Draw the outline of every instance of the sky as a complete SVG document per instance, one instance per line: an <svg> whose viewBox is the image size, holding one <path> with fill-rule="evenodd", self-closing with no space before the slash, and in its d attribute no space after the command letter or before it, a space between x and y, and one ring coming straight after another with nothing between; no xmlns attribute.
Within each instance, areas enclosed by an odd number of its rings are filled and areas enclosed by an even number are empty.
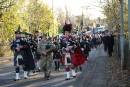
<svg viewBox="0 0 130 87"><path fill-rule="evenodd" d="M61 9L65 9L65 6L69 9L71 10L71 14L76 15L74 16L79 15L81 15L83 10L84 15L85 14L90 15L90 19L96 19L97 17L101 17L102 19L103 15L100 11L100 8L98 6L100 5L99 1L100 3L100 0L43 0L44 3L47 3L51 8L52 6L52 1L53 3L53 7L54 11L57 7L63 8ZM90 9L87 10L87 11L82 7L86 7L85 6Z"/></svg>

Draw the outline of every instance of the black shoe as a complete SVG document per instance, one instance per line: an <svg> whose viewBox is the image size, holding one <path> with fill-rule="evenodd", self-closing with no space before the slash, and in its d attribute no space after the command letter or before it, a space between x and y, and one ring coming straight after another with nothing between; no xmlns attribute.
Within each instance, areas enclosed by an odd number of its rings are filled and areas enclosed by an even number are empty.
<svg viewBox="0 0 130 87"><path fill-rule="evenodd" d="M47 76L47 80L50 80L50 76Z"/></svg>
<svg viewBox="0 0 130 87"><path fill-rule="evenodd" d="M40 69L37 69L36 72L40 72Z"/></svg>
<svg viewBox="0 0 130 87"><path fill-rule="evenodd" d="M27 77L24 77L24 79L27 79Z"/></svg>
<svg viewBox="0 0 130 87"><path fill-rule="evenodd" d="M78 70L78 69L77 66L75 71L77 74Z"/></svg>
<svg viewBox="0 0 130 87"><path fill-rule="evenodd" d="M60 70L60 68L57 69Z"/></svg>
<svg viewBox="0 0 130 87"><path fill-rule="evenodd" d="M14 81L19 81L21 79L14 79Z"/></svg>
<svg viewBox="0 0 130 87"><path fill-rule="evenodd" d="M47 78L46 72L44 75L44 78Z"/></svg>
<svg viewBox="0 0 130 87"><path fill-rule="evenodd" d="M70 78L66 78L65 80L70 80Z"/></svg>
<svg viewBox="0 0 130 87"><path fill-rule="evenodd" d="M109 55L110 58L112 55Z"/></svg>
<svg viewBox="0 0 130 87"><path fill-rule="evenodd" d="M79 67L80 71L82 71L82 67L81 66Z"/></svg>
<svg viewBox="0 0 130 87"><path fill-rule="evenodd" d="M73 76L74 79L76 76Z"/></svg>

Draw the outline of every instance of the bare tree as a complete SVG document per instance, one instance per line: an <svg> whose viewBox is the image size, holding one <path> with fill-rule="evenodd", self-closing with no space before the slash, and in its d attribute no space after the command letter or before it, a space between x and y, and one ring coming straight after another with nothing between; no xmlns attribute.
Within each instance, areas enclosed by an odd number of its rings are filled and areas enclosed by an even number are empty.
<svg viewBox="0 0 130 87"><path fill-rule="evenodd" d="M66 16L65 12L63 10L63 8L62 10L59 6L57 9L56 16L57 14L57 20L59 21L60 25L59 26L60 28L64 26L65 22Z"/></svg>
<svg viewBox="0 0 130 87"><path fill-rule="evenodd" d="M66 18L67 21L71 22L71 17L72 17L71 13L71 9L70 9L65 5Z"/></svg>

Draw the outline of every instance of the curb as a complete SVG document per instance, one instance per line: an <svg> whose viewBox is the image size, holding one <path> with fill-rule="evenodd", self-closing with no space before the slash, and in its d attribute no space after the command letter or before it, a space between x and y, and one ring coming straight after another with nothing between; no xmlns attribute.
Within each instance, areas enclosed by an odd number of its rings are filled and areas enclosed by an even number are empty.
<svg viewBox="0 0 130 87"><path fill-rule="evenodd" d="M0 64L8 62L13 61L13 56L10 56L10 57L4 60L4 58L7 58L5 57L0 58L3 60L0 60Z"/></svg>

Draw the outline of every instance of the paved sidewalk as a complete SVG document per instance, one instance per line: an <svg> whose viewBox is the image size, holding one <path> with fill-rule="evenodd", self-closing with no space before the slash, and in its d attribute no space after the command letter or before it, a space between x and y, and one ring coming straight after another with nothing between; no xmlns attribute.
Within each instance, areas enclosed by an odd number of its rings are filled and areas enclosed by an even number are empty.
<svg viewBox="0 0 130 87"><path fill-rule="evenodd" d="M97 54L94 54L97 56L93 62L93 63L90 69L89 68L89 72L84 74L84 78L83 76L84 81L82 81L82 87L108 87L107 82L107 77L108 67L107 69L106 65L108 58L109 58L107 53L105 51L104 53L103 47L102 45L99 49L98 47L98 50Z"/></svg>

